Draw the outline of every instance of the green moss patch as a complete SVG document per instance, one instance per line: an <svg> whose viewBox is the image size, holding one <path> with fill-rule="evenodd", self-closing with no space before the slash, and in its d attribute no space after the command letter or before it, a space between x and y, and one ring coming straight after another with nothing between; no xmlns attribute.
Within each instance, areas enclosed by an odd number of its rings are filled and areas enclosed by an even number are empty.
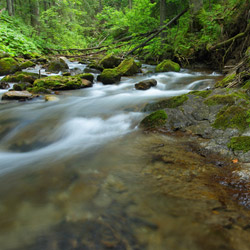
<svg viewBox="0 0 250 250"><path fill-rule="evenodd" d="M82 74L77 75L75 76L82 78L80 79L85 79L90 81L93 82L94 80L94 76L90 73L84 73Z"/></svg>
<svg viewBox="0 0 250 250"><path fill-rule="evenodd" d="M118 66L121 62L121 59L117 57L116 58L113 54L109 54L105 56L99 63L100 66L104 68L114 68Z"/></svg>
<svg viewBox="0 0 250 250"><path fill-rule="evenodd" d="M122 76L131 76L139 72L139 68L137 64L133 58L129 58L131 59L126 59L123 61L121 63L117 68L115 68L119 73Z"/></svg>
<svg viewBox="0 0 250 250"><path fill-rule="evenodd" d="M25 69L29 67L34 67L36 64L34 62L30 61L28 61L21 63L20 66L21 69Z"/></svg>
<svg viewBox="0 0 250 250"><path fill-rule="evenodd" d="M51 76L49 77L38 79L34 82L33 86L35 87L47 89L56 90L69 90L82 88L82 82L81 78L77 77L73 77L67 76L69 77L55 76Z"/></svg>
<svg viewBox="0 0 250 250"><path fill-rule="evenodd" d="M179 72L180 70L180 66L179 64L174 62L170 60L164 60L164 61L157 65L156 68L156 72L166 72L170 71Z"/></svg>
<svg viewBox="0 0 250 250"><path fill-rule="evenodd" d="M242 136L238 137L232 137L230 141L227 146L231 149L235 151L241 151L248 152L250 149L250 136Z"/></svg>
<svg viewBox="0 0 250 250"><path fill-rule="evenodd" d="M249 80L245 82L242 88L243 89L250 89L250 80Z"/></svg>
<svg viewBox="0 0 250 250"><path fill-rule="evenodd" d="M227 128L236 128L240 130L240 131L244 131L250 124L250 114L248 109L244 107L238 106L228 106L224 108L217 114L215 122L211 125L215 128L224 130Z"/></svg>
<svg viewBox="0 0 250 250"><path fill-rule="evenodd" d="M0 76L14 73L20 69L18 63L15 59L8 57L10 58L6 57L8 58L4 58L0 59Z"/></svg>
<svg viewBox="0 0 250 250"><path fill-rule="evenodd" d="M33 83L35 80L39 78L39 75L35 73L31 73L19 71L17 72L13 75L8 75L4 77L1 81L7 82L20 83L18 82L27 83Z"/></svg>
<svg viewBox="0 0 250 250"><path fill-rule="evenodd" d="M148 129L158 128L159 127L164 126L167 120L167 115L165 111L163 110L160 110L156 111L151 114L143 119L140 124L140 127Z"/></svg>
<svg viewBox="0 0 250 250"><path fill-rule="evenodd" d="M231 74L227 76L222 80L217 82L215 85L215 87L223 87L221 88L228 86L228 84L234 80L236 76L236 74L234 73L232 74Z"/></svg>
<svg viewBox="0 0 250 250"><path fill-rule="evenodd" d="M52 92L50 90L43 87L35 87L31 88L27 88L28 91L34 94L49 94Z"/></svg>
<svg viewBox="0 0 250 250"><path fill-rule="evenodd" d="M197 96L199 96L203 98L207 98L212 92L212 90L206 90L202 91L193 91L188 94L191 94Z"/></svg>

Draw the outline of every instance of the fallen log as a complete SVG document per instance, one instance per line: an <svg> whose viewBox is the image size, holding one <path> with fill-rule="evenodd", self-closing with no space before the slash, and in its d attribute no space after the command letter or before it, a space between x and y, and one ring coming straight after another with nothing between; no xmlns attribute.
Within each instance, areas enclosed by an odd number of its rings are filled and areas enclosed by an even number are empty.
<svg viewBox="0 0 250 250"><path fill-rule="evenodd" d="M125 54L125 57L131 54L138 49L143 47L150 41L157 36L165 29L177 20L188 11L189 8L187 8L184 10L170 21L156 32L156 33L152 35L145 41L141 44L137 46L133 49Z"/></svg>

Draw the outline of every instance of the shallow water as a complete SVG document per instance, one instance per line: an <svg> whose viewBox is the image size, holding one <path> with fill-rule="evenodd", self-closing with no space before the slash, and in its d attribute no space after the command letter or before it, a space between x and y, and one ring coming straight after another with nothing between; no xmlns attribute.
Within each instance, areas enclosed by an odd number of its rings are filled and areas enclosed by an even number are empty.
<svg viewBox="0 0 250 250"><path fill-rule="evenodd" d="M38 249L60 250L77 249L195 249L249 249L249 211L235 202L226 185L222 185L223 176L229 176L232 171L231 163L215 155L209 159L197 153L193 146L196 142L182 135L176 136L165 134L144 134L138 128L139 121L146 115L140 111L146 103L167 97L187 93L191 90L201 90L211 86L219 76L213 73L200 73L183 70L179 73L164 73L122 78L120 85L104 85L96 82L93 88L63 92L58 96L59 100L55 102L45 102L42 98L24 103L1 103L0 108L0 201L0 242L1 250ZM136 91L133 84L146 78L155 78L158 82L157 86L146 91ZM85 65L71 64L71 68L78 67L84 69Z"/></svg>

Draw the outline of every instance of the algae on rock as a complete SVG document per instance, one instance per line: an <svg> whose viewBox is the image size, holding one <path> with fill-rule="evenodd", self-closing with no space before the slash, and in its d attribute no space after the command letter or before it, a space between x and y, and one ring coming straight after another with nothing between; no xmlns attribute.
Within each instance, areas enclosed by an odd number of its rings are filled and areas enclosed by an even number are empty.
<svg viewBox="0 0 250 250"><path fill-rule="evenodd" d="M250 136L240 136L238 137L232 137L230 141L227 146L234 151L239 151L248 152L250 149Z"/></svg>
<svg viewBox="0 0 250 250"><path fill-rule="evenodd" d="M140 126L141 127L145 129L152 129L164 126L167 120L167 116L168 117L165 111L163 110L158 110L154 112L153 113L146 117L141 121Z"/></svg>

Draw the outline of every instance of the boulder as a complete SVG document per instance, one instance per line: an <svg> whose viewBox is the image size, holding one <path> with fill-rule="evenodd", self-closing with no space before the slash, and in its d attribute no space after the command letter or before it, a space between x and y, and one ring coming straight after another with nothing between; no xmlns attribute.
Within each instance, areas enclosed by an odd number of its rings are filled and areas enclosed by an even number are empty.
<svg viewBox="0 0 250 250"><path fill-rule="evenodd" d="M20 69L18 63L15 59L8 57L6 58L4 58L0 59L0 76L14 73Z"/></svg>
<svg viewBox="0 0 250 250"><path fill-rule="evenodd" d="M65 71L69 69L69 68L66 62L61 58L54 60L49 63L47 67L47 70L54 73L57 73L61 71Z"/></svg>
<svg viewBox="0 0 250 250"><path fill-rule="evenodd" d="M34 67L36 64L33 62L29 60L20 64L20 69L25 69L30 67Z"/></svg>
<svg viewBox="0 0 250 250"><path fill-rule="evenodd" d="M139 67L133 58L129 58L131 59L126 59L123 61L121 63L116 69L120 74L122 76L131 76L137 73L138 73L140 68Z"/></svg>
<svg viewBox="0 0 250 250"><path fill-rule="evenodd" d="M10 85L6 82L0 82L0 89L6 89L10 88Z"/></svg>
<svg viewBox="0 0 250 250"><path fill-rule="evenodd" d="M164 61L157 65L156 68L156 72L167 72L171 71L178 72L180 71L180 66L179 64L174 62L170 60L164 60Z"/></svg>
<svg viewBox="0 0 250 250"><path fill-rule="evenodd" d="M105 69L99 76L98 74L97 80L102 82L104 84L113 84L119 82L121 78L121 74L115 69Z"/></svg>
<svg viewBox="0 0 250 250"><path fill-rule="evenodd" d="M112 54L109 54L105 56L99 63L99 65L105 69L108 68L114 68L118 66L120 65L118 64L120 64L122 60L120 58L116 57Z"/></svg>
<svg viewBox="0 0 250 250"><path fill-rule="evenodd" d="M1 81L5 82L20 83L29 83L33 84L34 81L39 78L39 74L33 73L31 73L19 71L12 75L8 75L4 77Z"/></svg>
<svg viewBox="0 0 250 250"><path fill-rule="evenodd" d="M94 86L92 85L94 84L90 81L86 79L82 79L82 88L86 88Z"/></svg>
<svg viewBox="0 0 250 250"><path fill-rule="evenodd" d="M76 68L70 69L70 75L74 76L77 75L81 74L81 73L84 71L79 68L75 67ZM66 71L65 73L67 73Z"/></svg>
<svg viewBox="0 0 250 250"><path fill-rule="evenodd" d="M17 84L14 84L13 89L17 91L22 91L27 89L28 88L32 87L32 84L30 83L21 83Z"/></svg>
<svg viewBox="0 0 250 250"><path fill-rule="evenodd" d="M35 87L47 89L56 90L68 90L79 89L85 87L82 82L82 80L80 77L70 76L49 76L49 77L38 79L34 82L33 86Z"/></svg>
<svg viewBox="0 0 250 250"><path fill-rule="evenodd" d="M34 97L30 92L26 91L9 91L5 93L4 93L2 97L2 100L29 100L33 98Z"/></svg>
<svg viewBox="0 0 250 250"><path fill-rule="evenodd" d="M80 79L85 79L93 83L94 79L94 76L92 74L88 73L84 73L82 74L77 75L75 76L82 78Z"/></svg>
<svg viewBox="0 0 250 250"><path fill-rule="evenodd" d="M135 88L138 90L146 90L152 87L157 85L157 81L154 79L148 79L150 80L145 80L140 82L136 84L135 83Z"/></svg>

